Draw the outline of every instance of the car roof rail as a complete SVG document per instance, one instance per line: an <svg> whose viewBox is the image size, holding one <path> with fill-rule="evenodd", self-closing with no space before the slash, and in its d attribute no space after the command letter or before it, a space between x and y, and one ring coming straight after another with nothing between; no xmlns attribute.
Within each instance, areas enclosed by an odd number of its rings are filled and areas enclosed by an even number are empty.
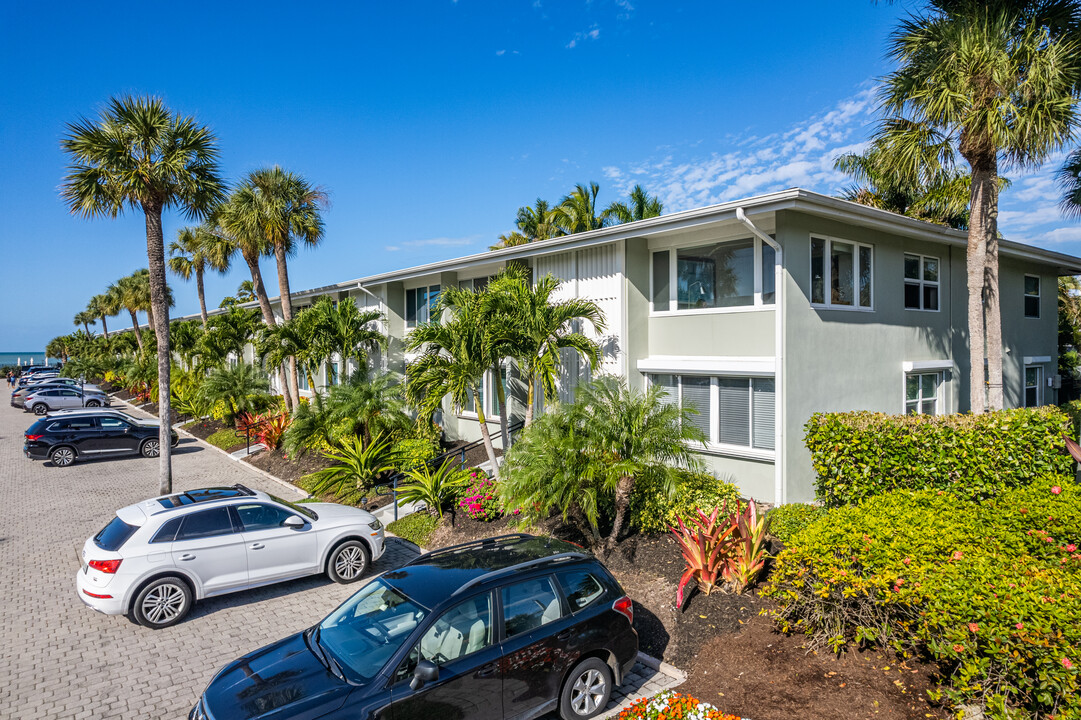
<svg viewBox="0 0 1081 720"><path fill-rule="evenodd" d="M534 559L496 570L491 571L470 580L461 586L451 594L452 597L461 593L472 587L507 574L516 573L537 566L562 562L573 560L590 559L590 555L576 551L571 551Z"/></svg>
<svg viewBox="0 0 1081 720"><path fill-rule="evenodd" d="M238 491L249 496L255 496L256 492L250 488L240 483L236 483L233 487Z"/></svg>
<svg viewBox="0 0 1081 720"><path fill-rule="evenodd" d="M427 559L436 556L469 548L486 546L514 540L523 540L532 539L536 536L526 533L511 533L502 535L470 541L454 545L436 549L417 557L404 565L407 566L418 564Z"/></svg>

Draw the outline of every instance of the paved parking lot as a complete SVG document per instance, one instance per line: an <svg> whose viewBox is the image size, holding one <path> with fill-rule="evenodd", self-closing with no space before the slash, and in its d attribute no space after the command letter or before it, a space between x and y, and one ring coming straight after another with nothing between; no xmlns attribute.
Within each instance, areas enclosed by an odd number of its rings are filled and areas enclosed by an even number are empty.
<svg viewBox="0 0 1081 720"><path fill-rule="evenodd" d="M320 576L207 600L196 605L188 619L170 628L154 632L136 625L121 616L104 616L85 607L75 594L76 548L105 524L117 508L157 494L157 461L136 457L78 463L63 470L22 456L22 435L34 418L6 405L0 409L0 583L4 595L0 611L0 718L183 718L218 667L248 651L311 625L351 594L357 587L337 585ZM240 483L285 497L288 489L184 435L174 455L174 488L183 489ZM620 689L632 697L660 690L676 681L639 664L630 683ZM387 553L374 565L377 572L402 563L416 554L409 544L391 537Z"/></svg>

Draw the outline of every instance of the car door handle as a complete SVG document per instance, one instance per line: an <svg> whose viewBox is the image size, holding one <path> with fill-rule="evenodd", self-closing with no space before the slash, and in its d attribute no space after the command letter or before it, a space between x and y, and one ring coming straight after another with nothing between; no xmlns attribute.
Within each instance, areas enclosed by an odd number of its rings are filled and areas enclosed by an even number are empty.
<svg viewBox="0 0 1081 720"><path fill-rule="evenodd" d="M265 547L263 543L255 542L257 543L252 543L249 547L254 550L262 549Z"/></svg>
<svg viewBox="0 0 1081 720"><path fill-rule="evenodd" d="M497 668L496 663L490 663L482 667L477 671L476 676L479 677L486 677L490 676L494 674Z"/></svg>
<svg viewBox="0 0 1081 720"><path fill-rule="evenodd" d="M184 553L177 558L182 561L194 560L196 556L190 553Z"/></svg>
<svg viewBox="0 0 1081 720"><path fill-rule="evenodd" d="M557 634L555 639L562 641L568 640L573 634L573 630L569 629L564 631Z"/></svg>

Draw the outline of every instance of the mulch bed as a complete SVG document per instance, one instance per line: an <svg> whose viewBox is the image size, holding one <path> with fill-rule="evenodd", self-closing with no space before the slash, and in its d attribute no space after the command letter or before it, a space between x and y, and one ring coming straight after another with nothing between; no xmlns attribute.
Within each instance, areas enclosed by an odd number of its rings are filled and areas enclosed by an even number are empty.
<svg viewBox="0 0 1081 720"><path fill-rule="evenodd" d="M244 461L278 478L294 484L304 476L334 464L317 453L308 452L299 458L289 458L282 449L268 450L246 457ZM373 510L388 504L393 500L390 495L373 495L360 505L365 509ZM339 502L337 498L331 494L318 498L326 502Z"/></svg>
<svg viewBox="0 0 1081 720"><path fill-rule="evenodd" d="M489 461L485 446L481 444L466 451L465 460L465 467L476 467ZM456 441L454 442L445 442L441 444L441 452L446 453L470 444L464 441ZM500 448L496 447L494 449L496 457L502 457L503 453ZM457 458L461 458L460 454L452 457Z"/></svg>
<svg viewBox="0 0 1081 720"><path fill-rule="evenodd" d="M928 717L947 717L947 713L928 704L926 690L934 687L933 666L912 661L903 662L883 651L850 652L840 656L805 649L803 636L785 636L775 631L770 620L759 613L772 604L752 591L739 596L716 591L707 596L693 589L682 610L675 607L676 587L684 567L676 541L670 536L637 535L623 541L604 562L634 601L635 623L641 650L687 671L690 679L679 689L719 706L723 711L759 720L790 720L794 717L826 717L844 720L883 718L922 720ZM507 517L489 522L476 521L461 513L447 513L428 544L434 548L515 531ZM538 530L574 542L582 540L555 516L541 524Z"/></svg>

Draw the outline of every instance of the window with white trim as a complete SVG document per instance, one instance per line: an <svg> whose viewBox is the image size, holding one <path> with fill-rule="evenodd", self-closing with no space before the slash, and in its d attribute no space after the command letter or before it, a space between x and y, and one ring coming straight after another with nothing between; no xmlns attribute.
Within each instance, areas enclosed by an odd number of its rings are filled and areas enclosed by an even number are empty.
<svg viewBox="0 0 1081 720"><path fill-rule="evenodd" d="M326 375L327 373L327 384L331 386L335 386L339 384L339 370L340 366L338 362L329 362L327 365Z"/></svg>
<svg viewBox="0 0 1081 720"><path fill-rule="evenodd" d="M687 421L700 429L710 445L716 446L771 451L775 450L775 380L771 377L739 377L665 374L650 374L650 384L662 387L669 401L681 408L694 408L698 414L691 414Z"/></svg>
<svg viewBox="0 0 1081 720"><path fill-rule="evenodd" d="M775 302L775 251L755 237L684 247L655 250L651 258L651 307L653 312L686 312L771 305Z"/></svg>
<svg viewBox="0 0 1081 720"><path fill-rule="evenodd" d="M939 275L940 263L939 258L906 253L904 257L904 305L905 309L939 311Z"/></svg>
<svg viewBox="0 0 1081 720"><path fill-rule="evenodd" d="M1040 393L1043 370L1042 366L1027 366L1025 369L1025 407L1036 407L1040 406Z"/></svg>
<svg viewBox="0 0 1081 720"><path fill-rule="evenodd" d="M914 372L905 374L905 414L916 414L937 415L942 414L941 396L942 392L942 373L938 372L930 373L918 373Z"/></svg>
<svg viewBox="0 0 1081 720"><path fill-rule="evenodd" d="M498 389L493 371L489 370L485 373L479 388L480 399L486 420L499 419L501 415L499 406ZM477 409L476 398L469 391L467 403L460 408L460 414L473 416L477 416ZM507 365L502 365L500 369L498 382L502 384L504 391L504 396L509 410L510 400L507 383Z"/></svg>
<svg viewBox="0 0 1081 720"><path fill-rule="evenodd" d="M459 281L459 289L464 290L469 290L475 292L479 292L485 289L489 284L492 278L489 276L483 276Z"/></svg>
<svg viewBox="0 0 1081 720"><path fill-rule="evenodd" d="M811 237L811 301L813 305L831 308L873 310L873 248L869 245L829 238Z"/></svg>
<svg viewBox="0 0 1081 720"><path fill-rule="evenodd" d="M1024 275L1024 316L1027 318L1040 318L1040 276Z"/></svg>
<svg viewBox="0 0 1081 720"><path fill-rule="evenodd" d="M429 322L431 315L431 311L435 306L438 300L440 292L440 285L433 285L425 287L416 288L406 290L405 322L406 328L413 328L419 323Z"/></svg>

